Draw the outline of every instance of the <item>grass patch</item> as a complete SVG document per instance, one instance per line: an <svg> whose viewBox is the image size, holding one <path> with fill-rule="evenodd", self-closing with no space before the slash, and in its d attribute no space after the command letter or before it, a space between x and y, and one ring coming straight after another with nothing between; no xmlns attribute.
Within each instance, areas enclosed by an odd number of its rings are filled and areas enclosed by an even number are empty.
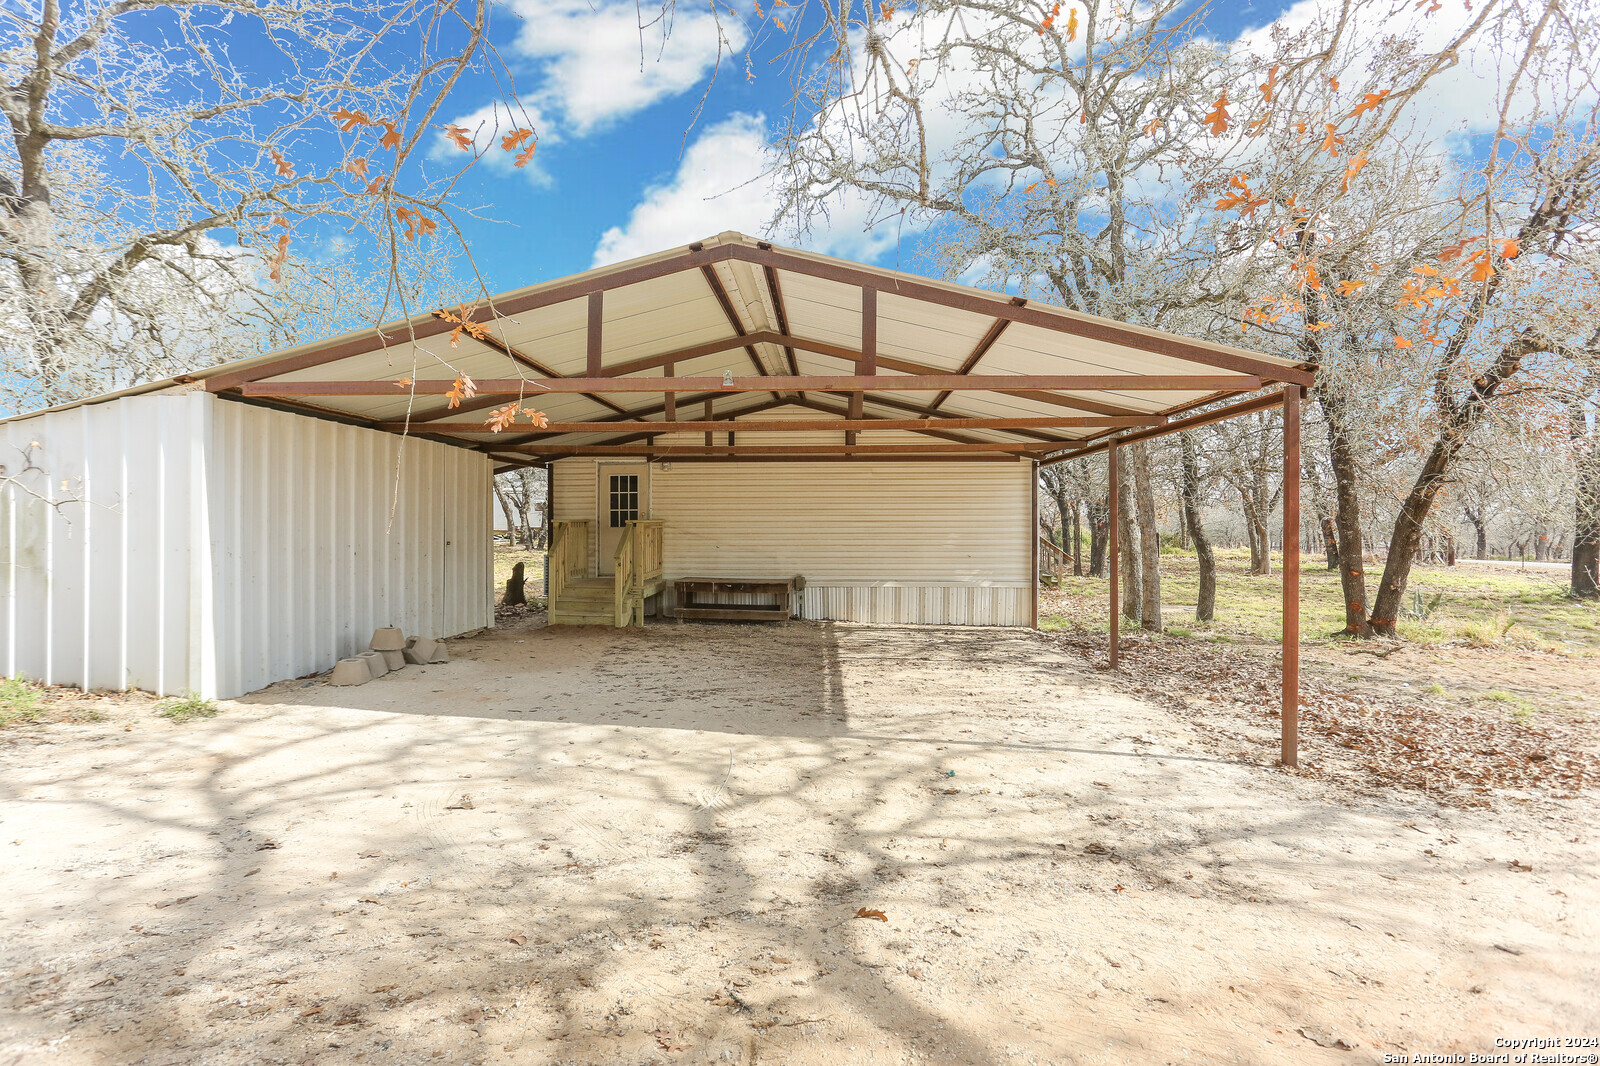
<svg viewBox="0 0 1600 1066"><path fill-rule="evenodd" d="M37 687L17 678L6 678L0 681L0 728L17 723L37 721L42 711L42 694Z"/></svg>
<svg viewBox="0 0 1600 1066"><path fill-rule="evenodd" d="M493 596L497 605L503 599L506 580L510 578L514 565L518 562L524 563L525 592L530 603L537 599L543 601L546 552L526 550L519 546L514 547L496 543L494 550L494 581Z"/></svg>
<svg viewBox="0 0 1600 1066"><path fill-rule="evenodd" d="M157 714L174 722L183 723L199 718L211 718L217 716L219 709L213 701L190 693L180 697L171 697L161 702Z"/></svg>
<svg viewBox="0 0 1600 1066"><path fill-rule="evenodd" d="M1402 640L1428 645L1460 643L1479 648L1513 646L1580 655L1600 655L1600 605L1572 600L1565 571L1493 568L1464 561L1456 567L1418 566L1411 571L1406 606L1398 625ZM1266 577L1249 575L1246 549L1218 551L1215 620L1208 633L1212 640L1278 643L1281 623L1281 558L1274 555L1274 573ZM1318 642L1336 635L1345 626L1339 573L1327 570L1319 556L1302 556L1301 591L1301 641ZM1060 590L1041 591L1041 628L1105 627L1107 583L1104 579L1078 578L1063 575ZM1194 628L1193 607L1198 595L1198 562L1191 552L1162 550L1162 592L1167 630ZM1372 564L1368 569L1369 590L1374 590L1381 568Z"/></svg>
<svg viewBox="0 0 1600 1066"><path fill-rule="evenodd" d="M1490 690L1475 697L1480 701L1497 705L1508 709L1516 719L1524 723L1531 719L1537 709L1533 703L1513 693L1502 690Z"/></svg>

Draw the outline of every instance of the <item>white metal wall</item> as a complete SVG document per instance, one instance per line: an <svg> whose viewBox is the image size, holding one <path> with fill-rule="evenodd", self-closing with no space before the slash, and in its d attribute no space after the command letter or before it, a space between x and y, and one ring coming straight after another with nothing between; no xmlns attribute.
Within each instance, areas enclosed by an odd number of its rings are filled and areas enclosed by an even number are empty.
<svg viewBox="0 0 1600 1066"><path fill-rule="evenodd" d="M807 583L801 610L806 618L892 623L1023 625L1030 624L1032 567L1030 463L900 463L695 463L651 464L651 517L663 521L666 578L693 576L756 577L803 575ZM595 520L597 490L595 460L571 459L552 464L556 518Z"/></svg>
<svg viewBox="0 0 1600 1066"><path fill-rule="evenodd" d="M371 431L189 393L136 396L0 425L0 594L0 642L6 675L92 688L125 688L231 697L284 678L321 670L363 645L376 625L394 624L434 637L492 624L491 474L486 457L429 442L406 441Z"/></svg>

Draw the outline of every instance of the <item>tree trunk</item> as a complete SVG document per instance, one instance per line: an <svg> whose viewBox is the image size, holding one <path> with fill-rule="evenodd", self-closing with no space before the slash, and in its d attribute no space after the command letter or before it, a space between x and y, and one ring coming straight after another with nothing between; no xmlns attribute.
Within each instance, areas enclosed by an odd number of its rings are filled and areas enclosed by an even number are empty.
<svg viewBox="0 0 1600 1066"><path fill-rule="evenodd" d="M1569 406L1572 437L1577 455L1575 486L1574 526L1571 556L1571 592L1579 599L1600 599L1600 412L1596 416L1594 429L1589 429L1585 409L1585 396L1574 396ZM1600 371L1590 371L1587 393L1592 395L1600 385Z"/></svg>
<svg viewBox="0 0 1600 1066"><path fill-rule="evenodd" d="M497 479L493 483L493 490L501 511L507 520L508 541L514 546L516 541L517 526L516 513L509 502Z"/></svg>
<svg viewBox="0 0 1600 1066"><path fill-rule="evenodd" d="M1201 522L1199 503L1200 486L1197 455L1190 433L1179 433L1182 456L1181 495L1186 526L1190 532L1196 552L1199 566L1199 590L1196 608L1196 620L1202 622L1213 621L1216 583L1215 561L1211 545Z"/></svg>
<svg viewBox="0 0 1600 1066"><path fill-rule="evenodd" d="M1252 576L1265 576L1271 573L1270 551L1265 520L1259 513L1254 497L1242 487L1239 489L1245 518L1245 523L1250 555L1250 564L1249 571Z"/></svg>
<svg viewBox="0 0 1600 1066"><path fill-rule="evenodd" d="M1364 637L1371 634L1364 569L1364 536L1361 523L1359 491L1359 467L1354 450L1342 429L1344 401L1319 384L1316 390L1326 424L1335 495L1334 524L1337 537L1341 584L1346 620L1344 633Z"/></svg>
<svg viewBox="0 0 1600 1066"><path fill-rule="evenodd" d="M1074 576L1080 578L1084 576L1080 522L1081 501L1074 499L1072 510L1072 552Z"/></svg>
<svg viewBox="0 0 1600 1066"><path fill-rule="evenodd" d="M1463 514L1474 528L1476 540L1476 549L1475 558L1482 560L1488 558L1487 535L1487 527L1481 518L1481 512L1474 512L1471 508L1463 507Z"/></svg>
<svg viewBox="0 0 1600 1066"><path fill-rule="evenodd" d="M1121 604L1124 617L1137 625L1142 621L1143 588L1141 566L1141 553L1136 543L1132 501L1126 463L1119 463L1119 482L1111 488L1119 494L1118 532L1121 573Z"/></svg>
<svg viewBox="0 0 1600 1066"><path fill-rule="evenodd" d="M1140 441L1130 447L1142 560L1141 616L1143 629L1162 632L1161 590L1160 569L1160 539L1149 467L1148 443Z"/></svg>
<svg viewBox="0 0 1600 1066"><path fill-rule="evenodd" d="M1089 576L1096 578L1108 578L1107 550L1109 535L1109 503L1105 501L1091 502L1088 508L1090 524L1090 569Z"/></svg>
<svg viewBox="0 0 1600 1066"><path fill-rule="evenodd" d="M1397 516L1391 533L1388 555L1372 610L1371 624L1374 631L1387 636L1395 635L1396 622L1408 582L1412 557L1421 542L1424 524L1437 494L1448 482L1456 460L1502 382L1516 373L1524 356L1549 347L1529 330L1507 343L1491 367L1475 378L1469 395L1451 410L1424 461L1422 467Z"/></svg>

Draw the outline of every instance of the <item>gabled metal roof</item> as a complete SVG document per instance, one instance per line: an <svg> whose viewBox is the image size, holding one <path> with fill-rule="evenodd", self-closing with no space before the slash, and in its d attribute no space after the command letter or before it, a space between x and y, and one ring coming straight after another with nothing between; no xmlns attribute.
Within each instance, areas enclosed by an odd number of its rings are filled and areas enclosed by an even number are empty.
<svg viewBox="0 0 1600 1066"><path fill-rule="evenodd" d="M494 296L470 308L468 330L435 312L97 398L187 385L233 398L435 439L489 453L501 464L543 463L566 455L636 455L679 459L825 457L994 458L1059 456L1123 430L1159 431L1169 418L1203 403L1248 394L1271 382L1310 385L1311 372L1281 358L1194 340L990 292L777 246L731 232L684 247ZM553 424L542 431L523 419L495 434L486 422L489 412L520 401ZM445 393L469 377L476 389L454 401ZM716 434L677 424L717 422Z"/></svg>

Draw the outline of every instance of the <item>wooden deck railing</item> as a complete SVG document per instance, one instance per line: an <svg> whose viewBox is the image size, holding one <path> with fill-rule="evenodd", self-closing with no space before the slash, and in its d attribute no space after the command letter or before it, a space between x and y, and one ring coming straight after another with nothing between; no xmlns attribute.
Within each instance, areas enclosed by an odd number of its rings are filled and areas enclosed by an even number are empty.
<svg viewBox="0 0 1600 1066"><path fill-rule="evenodd" d="M618 627L634 625L642 628L644 624L644 600L663 577L663 522L650 520L635 520L627 523L614 555L615 574L613 596L615 623Z"/></svg>
<svg viewBox="0 0 1600 1066"><path fill-rule="evenodd" d="M1041 560L1046 562L1046 566L1064 568L1074 562L1071 554L1064 549L1047 538L1040 536L1039 541L1041 549Z"/></svg>
<svg viewBox="0 0 1600 1066"><path fill-rule="evenodd" d="M549 569L549 603L553 605L557 603L566 584L571 579L586 576L588 567L589 522L584 520L562 520L553 523L547 562Z"/></svg>

